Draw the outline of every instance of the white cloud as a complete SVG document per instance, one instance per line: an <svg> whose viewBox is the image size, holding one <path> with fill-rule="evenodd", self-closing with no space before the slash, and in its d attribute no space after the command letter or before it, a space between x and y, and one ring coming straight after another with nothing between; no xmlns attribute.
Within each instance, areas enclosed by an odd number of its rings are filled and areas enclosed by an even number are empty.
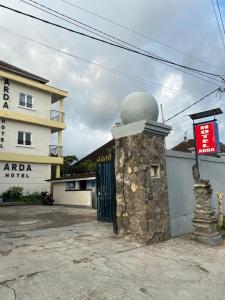
<svg viewBox="0 0 225 300"><path fill-rule="evenodd" d="M94 151L97 147L99 147L105 143L112 139L112 137L110 131L106 131L93 129L85 126L80 123L76 122L74 122L74 124L67 129L66 134L64 134L63 139L65 145L66 143L67 147L67 153L70 154L76 153L77 157L80 159L86 155L90 152Z"/></svg>
<svg viewBox="0 0 225 300"><path fill-rule="evenodd" d="M8 34L0 30L1 39L0 48L1 59L49 79L51 84L68 91L69 96L65 103L67 128L64 134L64 153L84 154L110 139L110 130L113 124L119 117L119 110L121 102L128 94L138 90L151 92L164 107L164 114L167 118L196 99L192 96L202 96L214 89L214 85L208 83L152 60L111 47L53 27L2 9L0 11L1 25L62 50L139 77L147 81L152 81L179 91L179 93L191 95L187 97L171 93L166 90L155 89L127 79L76 59L59 53L33 43ZM141 0L141 6L139 0L110 1L96 0L77 0L76 4L103 15L151 37L187 53L192 56L196 56L217 67L215 68L188 57L180 54L153 41L136 35L65 4L61 1L56 0L53 8L90 25L110 33L138 46L179 63L203 69L207 71L220 72L217 68L225 70L224 50L221 45L210 3L203 0L196 1L160 0ZM183 137L184 131L188 129L190 134L191 122L187 121L187 117L181 115L171 121L174 129L167 140L169 146ZM63 21L56 20L52 17L16 0L12 0L9 5L14 7L63 24ZM213 96L186 113L200 110L205 108L216 98ZM44 4L53 7L53 1L47 0L40 1ZM8 5L8 1L2 0L2 4ZM219 124L225 124L222 117ZM72 28L73 24L66 24ZM223 133L221 139L225 138ZM224 125L220 125L221 130Z"/></svg>
<svg viewBox="0 0 225 300"><path fill-rule="evenodd" d="M175 98L174 93L171 93L171 90L176 90L175 94L176 93L178 93L178 94L182 92L182 88L183 80L181 74L175 74L171 73L165 78L161 94L161 96L164 100L164 103L167 103L171 101L171 99Z"/></svg>

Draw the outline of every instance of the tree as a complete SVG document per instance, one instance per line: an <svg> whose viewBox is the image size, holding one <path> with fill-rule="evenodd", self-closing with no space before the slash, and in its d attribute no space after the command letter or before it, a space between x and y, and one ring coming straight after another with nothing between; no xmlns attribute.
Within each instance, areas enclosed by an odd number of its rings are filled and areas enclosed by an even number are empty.
<svg viewBox="0 0 225 300"><path fill-rule="evenodd" d="M67 155L69 156L64 156L64 163L61 169L61 176L65 175L69 173L70 173L71 165L72 162L75 162L79 159L75 156L77 155Z"/></svg>
<svg viewBox="0 0 225 300"><path fill-rule="evenodd" d="M96 171L96 162L91 160L92 159L86 159L86 160L79 162L72 168L72 173L76 173L91 172Z"/></svg>
<svg viewBox="0 0 225 300"><path fill-rule="evenodd" d="M60 172L60 176L63 176L70 173L71 165L71 164L73 161L77 161L79 159L75 156L77 155L67 155L69 156L64 156L64 162L62 166L61 167ZM52 178L55 178L56 172L56 166L54 165L52 165Z"/></svg>

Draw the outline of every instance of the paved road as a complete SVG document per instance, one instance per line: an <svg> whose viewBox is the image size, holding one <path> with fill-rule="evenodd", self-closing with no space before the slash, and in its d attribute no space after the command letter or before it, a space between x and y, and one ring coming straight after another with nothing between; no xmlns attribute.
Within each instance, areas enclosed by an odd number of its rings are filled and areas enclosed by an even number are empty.
<svg viewBox="0 0 225 300"><path fill-rule="evenodd" d="M98 300L119 299L165 299L174 300L178 299L225 300L225 245L213 248L190 241L188 237L173 239L166 242L144 247L132 242L114 237L111 224L99 223L93 220L94 211L62 208L58 212L65 214L65 223L60 226L56 223L47 224L43 227L30 228L32 220L37 220L39 212L35 213L34 207L23 207L25 215L30 217L23 219L30 222L16 228L15 225L18 220L1 220L0 253L0 299L35 300L59 300L64 299L69 300L76 299L81 300L94 299ZM73 223L66 224L66 215L84 216L80 224L78 220ZM57 214L59 207L54 207L54 214Z"/></svg>

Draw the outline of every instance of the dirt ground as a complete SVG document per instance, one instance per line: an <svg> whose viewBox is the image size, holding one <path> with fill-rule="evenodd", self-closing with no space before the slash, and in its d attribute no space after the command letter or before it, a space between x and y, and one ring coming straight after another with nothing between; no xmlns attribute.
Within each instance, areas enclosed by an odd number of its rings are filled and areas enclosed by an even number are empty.
<svg viewBox="0 0 225 300"><path fill-rule="evenodd" d="M225 244L214 248L191 241L189 236L176 238L165 242L147 246L143 246L115 236L112 231L112 224L106 223L100 223L96 221L96 211L64 207L52 207L25 206L21 207L0 207L0 300L112 300L143 300L147 299L162 300L225 300Z"/></svg>

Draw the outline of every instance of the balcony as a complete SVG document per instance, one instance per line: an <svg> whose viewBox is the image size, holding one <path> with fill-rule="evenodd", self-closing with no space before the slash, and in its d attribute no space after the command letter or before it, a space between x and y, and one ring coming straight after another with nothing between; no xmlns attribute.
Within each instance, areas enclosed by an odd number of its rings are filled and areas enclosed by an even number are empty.
<svg viewBox="0 0 225 300"><path fill-rule="evenodd" d="M61 146L54 145L50 145L49 148L49 156L54 157L62 157L63 155L63 147Z"/></svg>
<svg viewBox="0 0 225 300"><path fill-rule="evenodd" d="M21 112L5 110L4 109L0 109L0 118L15 121L31 124L38 125L50 128L52 133L62 130L66 128L64 121L64 113L60 112L56 113L57 112L51 113L51 117L45 118L22 113Z"/></svg>
<svg viewBox="0 0 225 300"><path fill-rule="evenodd" d="M64 119L65 113L55 110L51 110L50 113L50 119L58 122L64 123Z"/></svg>

